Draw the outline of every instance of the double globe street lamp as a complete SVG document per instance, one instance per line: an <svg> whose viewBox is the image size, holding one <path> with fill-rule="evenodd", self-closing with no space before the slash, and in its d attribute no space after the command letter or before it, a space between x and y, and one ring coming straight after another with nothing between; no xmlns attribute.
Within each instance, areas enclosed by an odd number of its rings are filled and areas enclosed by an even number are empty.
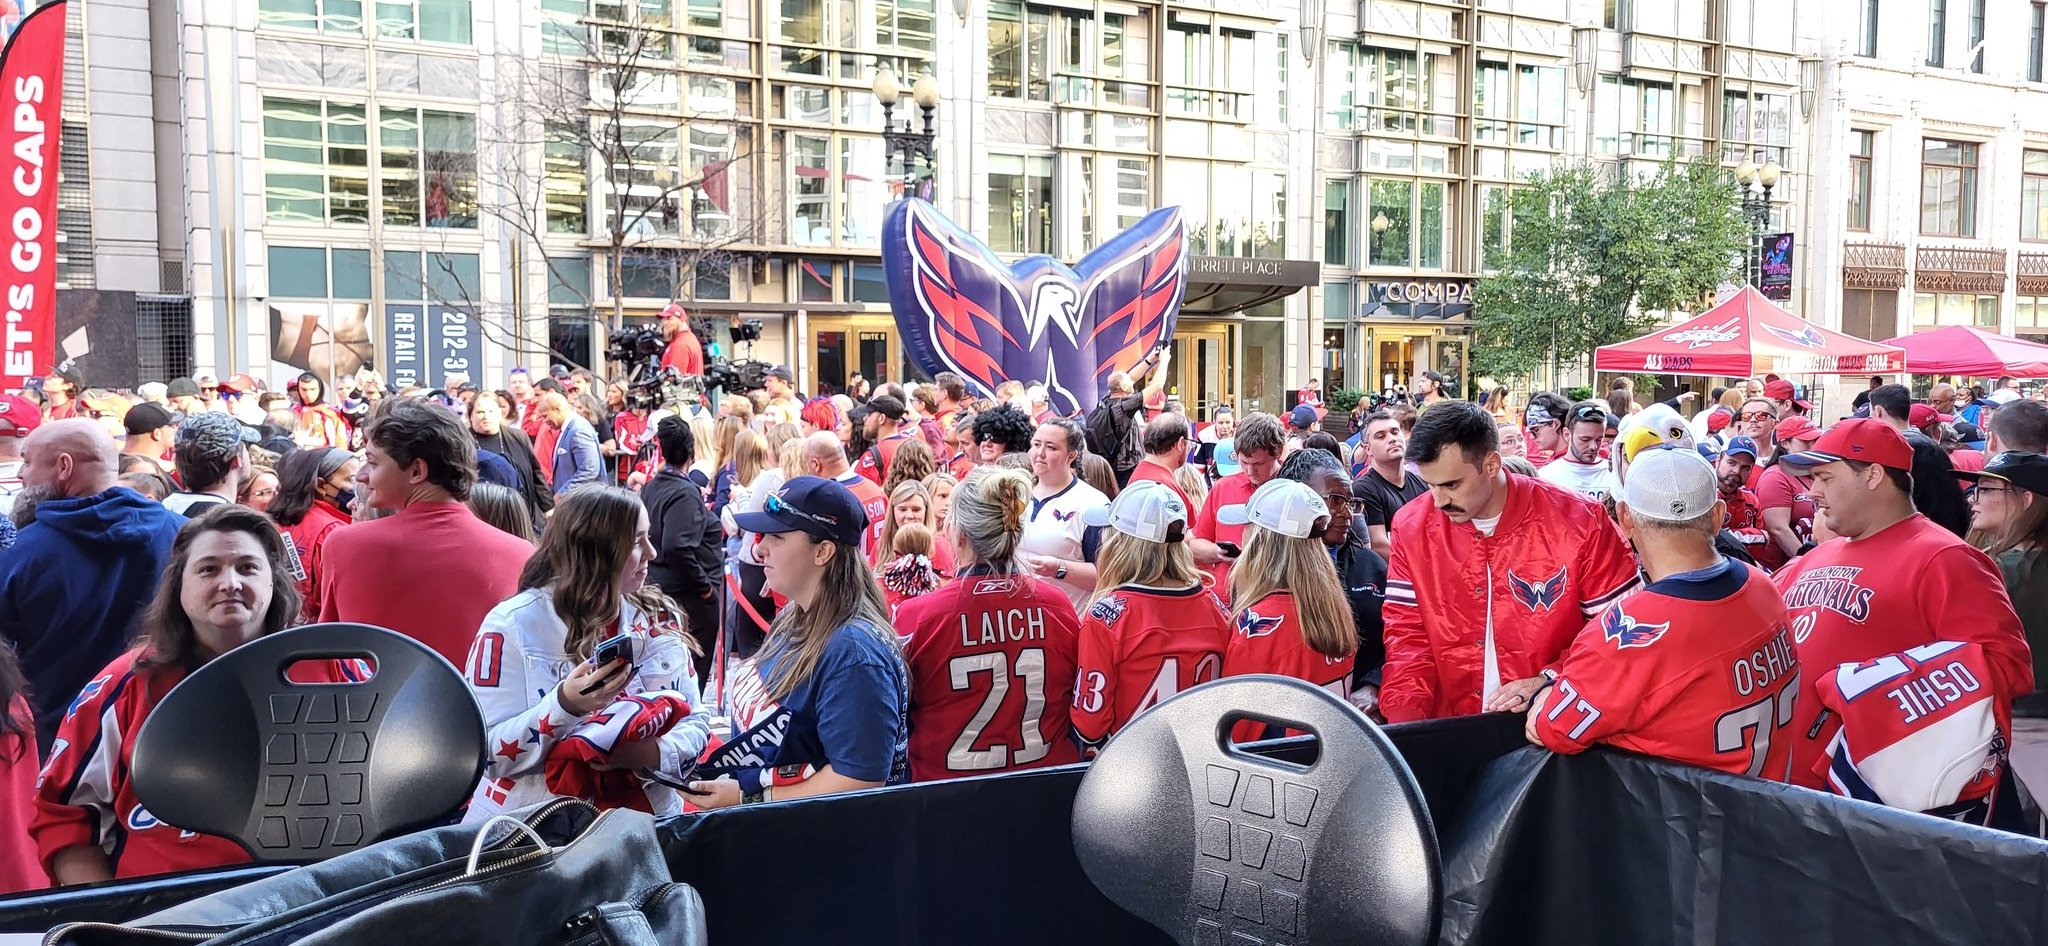
<svg viewBox="0 0 2048 946"><path fill-rule="evenodd" d="M896 156L901 155L903 167L903 197L915 196L919 162L923 165L928 179L935 170L935 112L940 99L939 87L931 75L920 75L910 87L910 97L921 113L921 129L915 127L909 114L899 125L893 116L903 90L893 70L884 68L877 72L871 89L883 110L885 156L885 172Z"/></svg>
<svg viewBox="0 0 2048 946"><path fill-rule="evenodd" d="M1747 284L1762 289L1761 283L1765 233L1770 217L1772 192L1781 179L1782 168L1774 158L1759 166L1753 159L1747 158L1735 169L1735 174L1742 211L1748 225L1750 247L1745 259L1745 276Z"/></svg>

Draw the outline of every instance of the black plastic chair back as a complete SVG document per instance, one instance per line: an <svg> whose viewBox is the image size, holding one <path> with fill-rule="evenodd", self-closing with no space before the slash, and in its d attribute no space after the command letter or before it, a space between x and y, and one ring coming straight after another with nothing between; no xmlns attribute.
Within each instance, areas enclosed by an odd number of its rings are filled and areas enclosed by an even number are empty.
<svg viewBox="0 0 2048 946"><path fill-rule="evenodd" d="M1225 679L1189 690L1140 715L1111 740L1086 774L1074 802L1074 849L1087 876L1108 899L1185 944L1240 946L1263 943L1428 946L1436 941L1443 890L1435 835L1419 786L1391 742L1357 710L1332 694L1296 679L1262 675ZM1318 758L1306 767L1245 752L1229 743L1231 725L1249 717L1312 732L1318 739Z"/></svg>
<svg viewBox="0 0 2048 946"><path fill-rule="evenodd" d="M435 651L396 632L368 625L335 623L293 628L257 639L208 662L173 688L146 719L134 745L132 779L138 799L163 824L233 839L257 861L312 862L446 820L469 799L479 782L485 762L485 737L480 711L461 674ZM352 657L374 659L375 676L362 683L296 684L286 680L286 669L299 662Z"/></svg>

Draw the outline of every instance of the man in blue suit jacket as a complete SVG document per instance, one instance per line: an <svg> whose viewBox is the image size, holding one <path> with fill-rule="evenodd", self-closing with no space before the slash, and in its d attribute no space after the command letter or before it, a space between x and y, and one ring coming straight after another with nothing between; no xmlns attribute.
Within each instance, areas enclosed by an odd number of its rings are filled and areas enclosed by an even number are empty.
<svg viewBox="0 0 2048 946"><path fill-rule="evenodd" d="M557 497L582 484L599 482L604 474L599 438L595 429L588 421L571 408L566 398L559 394L551 393L542 398L545 419L560 430L552 460L553 492Z"/></svg>

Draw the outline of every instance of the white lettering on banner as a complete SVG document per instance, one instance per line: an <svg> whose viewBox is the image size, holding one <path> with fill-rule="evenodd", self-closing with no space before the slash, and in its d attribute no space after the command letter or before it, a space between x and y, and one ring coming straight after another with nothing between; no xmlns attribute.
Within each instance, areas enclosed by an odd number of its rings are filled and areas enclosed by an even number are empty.
<svg viewBox="0 0 2048 946"><path fill-rule="evenodd" d="M1278 277L1284 273L1283 261L1229 257L1198 257L1191 257L1189 274L1199 276L1240 276L1253 275Z"/></svg>
<svg viewBox="0 0 2048 946"><path fill-rule="evenodd" d="M1733 317L1717 325L1671 332L1662 337L1666 342L1686 344L1689 350L1720 342L1732 341L1740 336L1740 317Z"/></svg>
<svg viewBox="0 0 2048 946"><path fill-rule="evenodd" d="M38 305L50 305L50 300L37 300L36 284L46 264L43 242L46 228L41 208L50 179L45 167L47 127L40 110L47 91L42 76L17 76L11 90L13 105L9 127L13 140L9 151L16 164L8 180L22 202L8 223L11 242L6 257L16 275L7 287L4 347L4 359L0 359L0 373L24 379L35 374L35 332L23 323Z"/></svg>
<svg viewBox="0 0 2048 946"><path fill-rule="evenodd" d="M420 313L415 309L398 308L391 311L391 363L393 367L392 383L402 386L419 383L418 366L420 339Z"/></svg>
<svg viewBox="0 0 2048 946"><path fill-rule="evenodd" d="M1435 280L1427 281L1374 283L1375 295L1385 302L1391 304L1433 304L1470 305L1472 301L1474 282L1460 280Z"/></svg>

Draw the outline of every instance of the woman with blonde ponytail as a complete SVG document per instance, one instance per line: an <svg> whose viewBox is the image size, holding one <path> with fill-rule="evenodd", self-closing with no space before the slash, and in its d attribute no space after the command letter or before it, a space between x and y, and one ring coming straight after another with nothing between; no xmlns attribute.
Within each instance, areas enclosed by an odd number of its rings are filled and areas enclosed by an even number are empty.
<svg viewBox="0 0 2048 946"><path fill-rule="evenodd" d="M909 764L913 781L926 781L1080 761L1068 721L1076 672L1078 621L1074 608L1060 586L1025 573L1019 554L1033 484L1019 471L984 465L973 470L954 490L940 542L950 544L960 579L902 604L895 617L911 677Z"/></svg>
<svg viewBox="0 0 2048 946"><path fill-rule="evenodd" d="M1223 507L1218 513L1221 523L1245 525L1243 552L1230 577L1236 629L1224 652L1223 675L1274 674L1295 677L1348 698L1357 643L1350 608L1323 535L1331 518L1325 498L1304 483L1276 478L1260 486L1245 505ZM1238 738L1261 738L1266 727L1255 723L1239 725Z"/></svg>

